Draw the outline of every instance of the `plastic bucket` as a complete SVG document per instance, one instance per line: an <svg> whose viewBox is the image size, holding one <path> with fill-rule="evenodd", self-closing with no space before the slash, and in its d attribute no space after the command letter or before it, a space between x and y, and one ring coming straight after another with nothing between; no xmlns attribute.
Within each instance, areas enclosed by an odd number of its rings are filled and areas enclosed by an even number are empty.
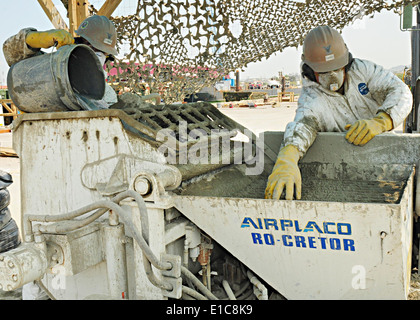
<svg viewBox="0 0 420 320"><path fill-rule="evenodd" d="M105 79L103 69L93 50L85 45L69 45L61 47L58 51L52 53L40 55L23 60L11 66L8 73L7 82L10 96L16 106L21 110L25 112L46 112L93 109L89 105L82 102L88 100L99 100L104 96L105 90Z"/></svg>

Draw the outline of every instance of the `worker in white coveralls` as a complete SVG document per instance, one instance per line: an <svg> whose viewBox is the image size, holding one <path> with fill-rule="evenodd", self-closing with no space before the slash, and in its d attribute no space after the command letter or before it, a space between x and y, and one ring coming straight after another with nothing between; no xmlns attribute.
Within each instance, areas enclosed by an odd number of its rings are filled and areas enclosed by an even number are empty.
<svg viewBox="0 0 420 320"><path fill-rule="evenodd" d="M83 21L75 32L79 37L74 38L69 32L59 29L54 29L46 31L38 31L33 28L25 28L19 31L19 33L7 39L3 45L3 50L5 58L9 66L10 66L24 59L32 57L43 53L41 49L48 49L56 45L57 49L65 45L72 44L85 44L92 48L102 65L109 59L118 54L116 49L117 35L114 24L105 16L92 15ZM105 92L103 99L108 105L112 105L118 101L116 92L106 83Z"/></svg>
<svg viewBox="0 0 420 320"><path fill-rule="evenodd" d="M401 125L412 109L412 95L410 90L396 75L369 61L353 58L340 34L335 30L327 26L319 26L309 32L304 41L301 67L303 79L303 87L294 121L289 123L286 128L282 145L272 172L268 179L265 195L266 199L279 199L285 190L285 200L301 199L301 176L298 164L299 160L303 157L314 141L318 132L342 132L347 131L345 138L348 142L357 146L363 146L377 135L395 128Z"/></svg>
<svg viewBox="0 0 420 320"><path fill-rule="evenodd" d="M19 33L7 39L3 45L3 50L6 61L10 66L22 60L45 53L41 49L47 49L56 46L57 49L65 45L74 44L85 44L92 48L102 65L104 65L107 59L112 59L112 56L118 53L116 49L117 35L114 24L105 16L94 15L84 20L75 32L79 37L74 38L69 32L59 29L54 29L46 31L38 31L33 28L25 28L19 31ZM48 298L47 294L34 282L23 285L22 296L23 300L39 300ZM112 105L118 101L115 91L108 85L106 85L103 99L108 105Z"/></svg>

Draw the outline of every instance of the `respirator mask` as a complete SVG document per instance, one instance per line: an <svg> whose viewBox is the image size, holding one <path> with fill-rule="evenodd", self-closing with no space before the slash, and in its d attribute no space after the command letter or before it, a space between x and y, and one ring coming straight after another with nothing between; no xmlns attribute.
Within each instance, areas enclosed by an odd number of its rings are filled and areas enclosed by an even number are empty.
<svg viewBox="0 0 420 320"><path fill-rule="evenodd" d="M343 67L342 69L324 73L319 73L318 76L318 83L324 88L328 90L336 92L337 91L341 88L344 82L345 75L345 71Z"/></svg>

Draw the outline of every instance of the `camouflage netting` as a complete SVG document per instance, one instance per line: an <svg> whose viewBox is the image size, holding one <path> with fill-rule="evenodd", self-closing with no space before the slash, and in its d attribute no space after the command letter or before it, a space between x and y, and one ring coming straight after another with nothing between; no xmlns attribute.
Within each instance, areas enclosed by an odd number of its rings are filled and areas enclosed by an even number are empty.
<svg viewBox="0 0 420 320"><path fill-rule="evenodd" d="M129 44L129 51L124 58L115 62L119 72L110 79L118 90L125 86L131 91L141 93L145 91L140 82L148 83L152 92L160 92L166 104L181 101L188 95L198 91L203 87L213 84L231 71L245 68L249 63L259 61L283 50L287 47L297 47L301 45L306 34L314 27L325 24L340 30L357 19L366 16L372 16L383 9L399 12L404 4L418 4L420 1L338 0L309 0L305 1L277 0L270 1L258 0L139 0L134 15L113 18L119 37L119 48L124 44ZM92 11L97 12L93 6Z"/></svg>

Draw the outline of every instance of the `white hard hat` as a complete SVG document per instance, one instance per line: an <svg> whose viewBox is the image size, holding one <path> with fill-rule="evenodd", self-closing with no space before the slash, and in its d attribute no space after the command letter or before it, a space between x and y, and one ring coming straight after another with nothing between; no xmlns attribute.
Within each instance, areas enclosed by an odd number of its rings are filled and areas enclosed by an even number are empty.
<svg viewBox="0 0 420 320"><path fill-rule="evenodd" d="M93 47L103 52L114 55L118 55L118 51L116 49L117 35L115 27L113 23L107 17L103 16L93 15L84 20L79 27L75 32L77 34L81 37L88 41Z"/></svg>
<svg viewBox="0 0 420 320"><path fill-rule="evenodd" d="M328 26L320 26L311 30L306 37L304 41L303 47L302 62L306 64L316 72L327 72L339 69L346 66L349 62L349 51L342 37L338 31Z"/></svg>

